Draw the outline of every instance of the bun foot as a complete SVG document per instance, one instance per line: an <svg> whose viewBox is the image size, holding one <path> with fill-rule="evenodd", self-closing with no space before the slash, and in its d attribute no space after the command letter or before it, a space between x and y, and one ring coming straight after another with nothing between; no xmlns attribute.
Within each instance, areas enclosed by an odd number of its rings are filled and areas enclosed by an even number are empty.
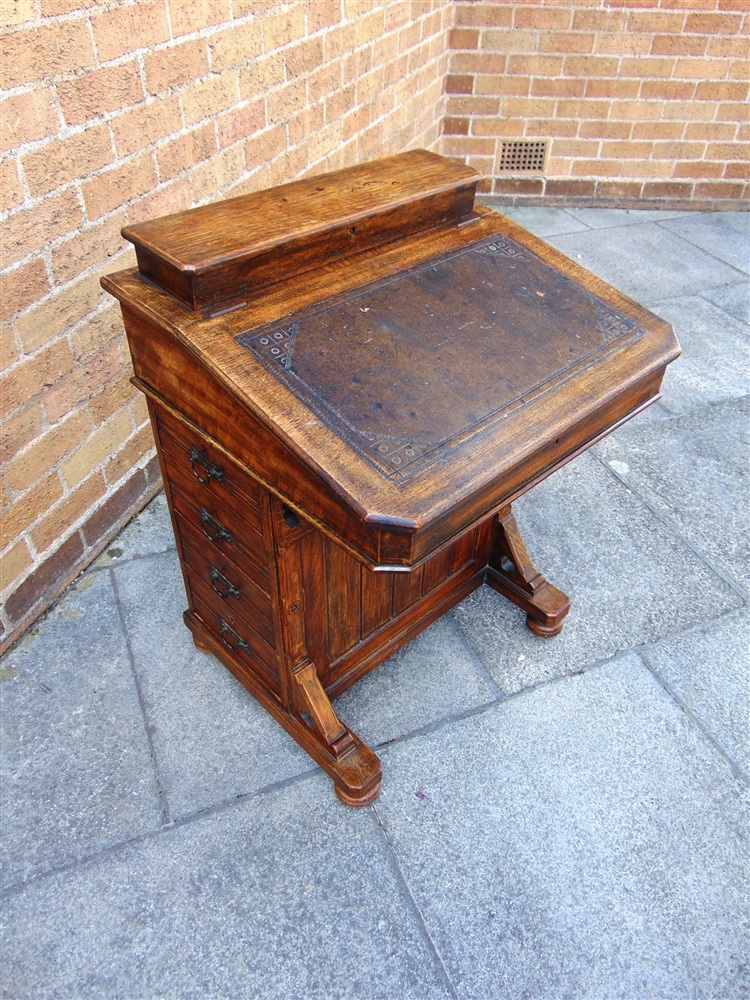
<svg viewBox="0 0 750 1000"><path fill-rule="evenodd" d="M562 630L565 621L561 621L557 624L551 626L547 626L536 620L527 614L526 621L527 626L532 633L537 636L549 638L557 636Z"/></svg>
<svg viewBox="0 0 750 1000"><path fill-rule="evenodd" d="M379 793L381 783L379 781L374 787L369 790L361 797L353 797L344 792L338 784L334 785L336 794L339 800L345 805L355 808L360 808L370 805L377 797Z"/></svg>

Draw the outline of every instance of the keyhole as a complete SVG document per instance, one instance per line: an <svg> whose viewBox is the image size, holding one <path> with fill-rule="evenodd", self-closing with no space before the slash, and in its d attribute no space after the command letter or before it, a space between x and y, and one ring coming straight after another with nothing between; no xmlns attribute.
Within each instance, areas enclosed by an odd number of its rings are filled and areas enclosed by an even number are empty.
<svg viewBox="0 0 750 1000"><path fill-rule="evenodd" d="M292 529L298 528L300 524L299 518L296 513L285 505L282 505L282 511L283 519L289 528Z"/></svg>

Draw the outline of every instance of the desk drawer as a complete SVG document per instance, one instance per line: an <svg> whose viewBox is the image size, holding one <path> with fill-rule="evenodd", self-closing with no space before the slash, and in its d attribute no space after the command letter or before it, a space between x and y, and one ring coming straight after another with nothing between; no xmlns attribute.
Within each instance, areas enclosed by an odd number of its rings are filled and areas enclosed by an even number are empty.
<svg viewBox="0 0 750 1000"><path fill-rule="evenodd" d="M207 594L200 586L193 590L193 612L213 635L230 650L243 666L250 669L266 683L277 696L281 693L277 656L249 626L238 617L216 608L214 602L215 595L211 591Z"/></svg>
<svg viewBox="0 0 750 1000"><path fill-rule="evenodd" d="M241 618L252 628L273 648L275 644L271 602L269 596L263 592L254 580L242 572L236 565L217 550L207 552L205 542L202 547L194 532L186 526L182 526L181 536L183 559L191 586L196 582L208 593L213 590L212 602L219 613L226 607L226 614L235 614Z"/></svg>
<svg viewBox="0 0 750 1000"><path fill-rule="evenodd" d="M175 511L203 540L203 546L214 546L245 571L245 564L250 563L248 575L269 593L269 562L265 539L256 532L240 517L227 507L212 502L209 496L206 503L197 505L181 493L174 483L170 483L172 500Z"/></svg>
<svg viewBox="0 0 750 1000"><path fill-rule="evenodd" d="M227 457L212 446L198 432L193 435L175 419L161 411L155 410L163 460L169 480L187 498L197 505L214 502L230 509L258 534L263 535L263 525L260 510L261 499L258 485Z"/></svg>

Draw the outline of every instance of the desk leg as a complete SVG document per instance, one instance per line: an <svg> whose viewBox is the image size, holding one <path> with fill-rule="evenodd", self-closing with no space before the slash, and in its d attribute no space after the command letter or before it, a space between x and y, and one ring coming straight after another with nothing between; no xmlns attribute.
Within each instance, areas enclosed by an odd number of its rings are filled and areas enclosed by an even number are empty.
<svg viewBox="0 0 750 1000"><path fill-rule="evenodd" d="M544 637L554 637L560 633L570 606L569 598L562 592L550 584L534 566L519 531L515 518L509 506L498 512L494 542L487 571L487 583L510 600L527 612L527 625L533 634Z"/></svg>

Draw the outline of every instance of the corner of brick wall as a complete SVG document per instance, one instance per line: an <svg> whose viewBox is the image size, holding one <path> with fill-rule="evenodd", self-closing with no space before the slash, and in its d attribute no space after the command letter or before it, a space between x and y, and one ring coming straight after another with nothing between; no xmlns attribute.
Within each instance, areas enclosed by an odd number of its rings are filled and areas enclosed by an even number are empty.
<svg viewBox="0 0 750 1000"><path fill-rule="evenodd" d="M729 209L746 206L750 196L749 147L750 15L747 0L641 0L594 2L532 2L455 0L442 152L463 158L495 179L484 191L509 204L576 204ZM503 141L548 139L550 155L544 172L503 175L499 167Z"/></svg>
<svg viewBox="0 0 750 1000"><path fill-rule="evenodd" d="M136 264L119 231L126 224L409 148L439 146L452 11L450 0L296 0L286 3L269 0L113 0L92 6L87 0L2 0L0 189L2 193L2 271L0 275L0 491L0 651L8 647L159 487L159 473L145 403L129 383L130 363L118 305L99 289L100 275Z"/></svg>

